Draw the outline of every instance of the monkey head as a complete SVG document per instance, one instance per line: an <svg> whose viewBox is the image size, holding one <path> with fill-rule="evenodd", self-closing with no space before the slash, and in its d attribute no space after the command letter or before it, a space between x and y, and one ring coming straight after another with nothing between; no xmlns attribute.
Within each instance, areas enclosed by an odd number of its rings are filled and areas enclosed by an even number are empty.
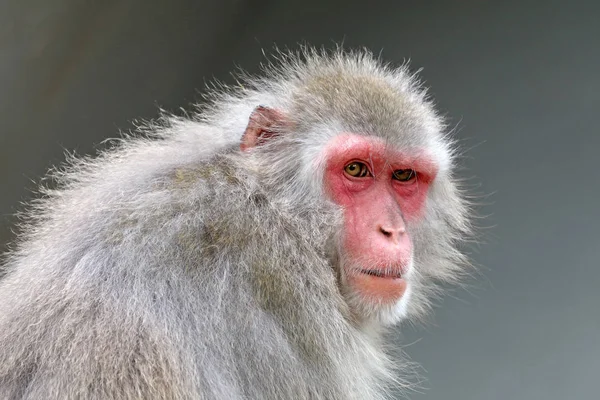
<svg viewBox="0 0 600 400"><path fill-rule="evenodd" d="M436 282L456 279L464 258L454 247L454 240L468 229L465 217L466 207L459 194L458 186L451 176L453 145L443 133L443 123L414 80L404 69L390 71L383 69L367 77L363 72L348 73L348 66L336 66L345 72L336 71L335 62L325 67L321 66L319 76L301 77L303 83L289 89L288 102L258 107L253 111L242 139L241 150L254 154L254 147L263 148L270 165L262 165L272 181L277 174L294 183L282 186L277 190L285 192L287 200L296 199L297 207L306 202L325 201L333 204L341 214L330 262L336 275L340 292L354 317L363 322L376 321L384 325L394 323L408 315L420 315L429 308L429 299L436 289Z"/></svg>

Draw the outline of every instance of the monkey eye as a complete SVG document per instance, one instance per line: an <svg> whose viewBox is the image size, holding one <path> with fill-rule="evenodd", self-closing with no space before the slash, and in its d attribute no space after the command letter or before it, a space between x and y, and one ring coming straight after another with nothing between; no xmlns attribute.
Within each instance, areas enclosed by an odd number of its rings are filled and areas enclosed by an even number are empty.
<svg viewBox="0 0 600 400"><path fill-rule="evenodd" d="M370 173L367 166L363 163L359 162L352 162L345 167L344 170L347 174L353 177L365 177L370 175Z"/></svg>
<svg viewBox="0 0 600 400"><path fill-rule="evenodd" d="M400 170L395 170L393 173L393 179L403 182L407 182L412 180L417 177L415 176L417 175L415 171L411 169L398 169Z"/></svg>

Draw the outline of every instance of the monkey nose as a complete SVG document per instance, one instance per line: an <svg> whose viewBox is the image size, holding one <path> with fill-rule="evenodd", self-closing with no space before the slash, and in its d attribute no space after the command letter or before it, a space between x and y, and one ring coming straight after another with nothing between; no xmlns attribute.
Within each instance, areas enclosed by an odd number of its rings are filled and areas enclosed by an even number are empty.
<svg viewBox="0 0 600 400"><path fill-rule="evenodd" d="M406 230L404 226L400 226L396 227L392 226L383 226L383 225L378 228L384 237L393 242L396 243L400 241L402 237L402 235L406 233Z"/></svg>

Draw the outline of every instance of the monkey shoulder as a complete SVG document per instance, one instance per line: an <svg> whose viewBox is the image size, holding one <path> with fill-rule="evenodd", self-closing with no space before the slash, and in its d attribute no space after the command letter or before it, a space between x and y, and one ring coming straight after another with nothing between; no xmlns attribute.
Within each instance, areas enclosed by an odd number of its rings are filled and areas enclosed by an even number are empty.
<svg viewBox="0 0 600 400"><path fill-rule="evenodd" d="M166 258L181 266L192 263L198 268L209 263L215 249L225 254L229 248L244 245L236 231L250 231L246 226L251 208L260 208L262 196L257 194L252 182L252 176L236 167L230 156L233 150L229 147L211 156L171 165L142 180L133 181L127 188L120 186L120 192L105 209L89 215L90 219L102 220L103 229L96 233L97 240L113 250L114 255L140 254L147 258L145 265L156 263L164 265ZM122 195L124 190L131 195Z"/></svg>
<svg viewBox="0 0 600 400"><path fill-rule="evenodd" d="M58 182L56 188L46 191L23 214L26 220L15 246L16 250L9 258L7 270L53 271L74 268L78 265L89 264L92 271L124 266L130 267L156 264L176 252L193 253L201 241L201 236L224 215L230 216L243 207L248 185L242 184L232 163L227 161L228 155L240 144L227 138L222 131L191 120L172 121L169 132L158 132L155 139L126 139L122 144L94 159L75 160L53 177Z"/></svg>

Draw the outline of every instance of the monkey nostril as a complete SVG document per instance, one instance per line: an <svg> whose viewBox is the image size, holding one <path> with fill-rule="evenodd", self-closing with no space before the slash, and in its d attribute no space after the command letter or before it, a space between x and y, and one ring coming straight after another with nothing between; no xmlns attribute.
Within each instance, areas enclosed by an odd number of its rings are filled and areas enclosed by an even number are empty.
<svg viewBox="0 0 600 400"><path fill-rule="evenodd" d="M386 238L393 239L395 238L398 239L405 233L405 228L403 227L397 228L383 227L383 226L379 228L380 231Z"/></svg>
<svg viewBox="0 0 600 400"><path fill-rule="evenodd" d="M387 237L392 237L393 233L389 230L382 227L380 227L380 230L383 235Z"/></svg>

